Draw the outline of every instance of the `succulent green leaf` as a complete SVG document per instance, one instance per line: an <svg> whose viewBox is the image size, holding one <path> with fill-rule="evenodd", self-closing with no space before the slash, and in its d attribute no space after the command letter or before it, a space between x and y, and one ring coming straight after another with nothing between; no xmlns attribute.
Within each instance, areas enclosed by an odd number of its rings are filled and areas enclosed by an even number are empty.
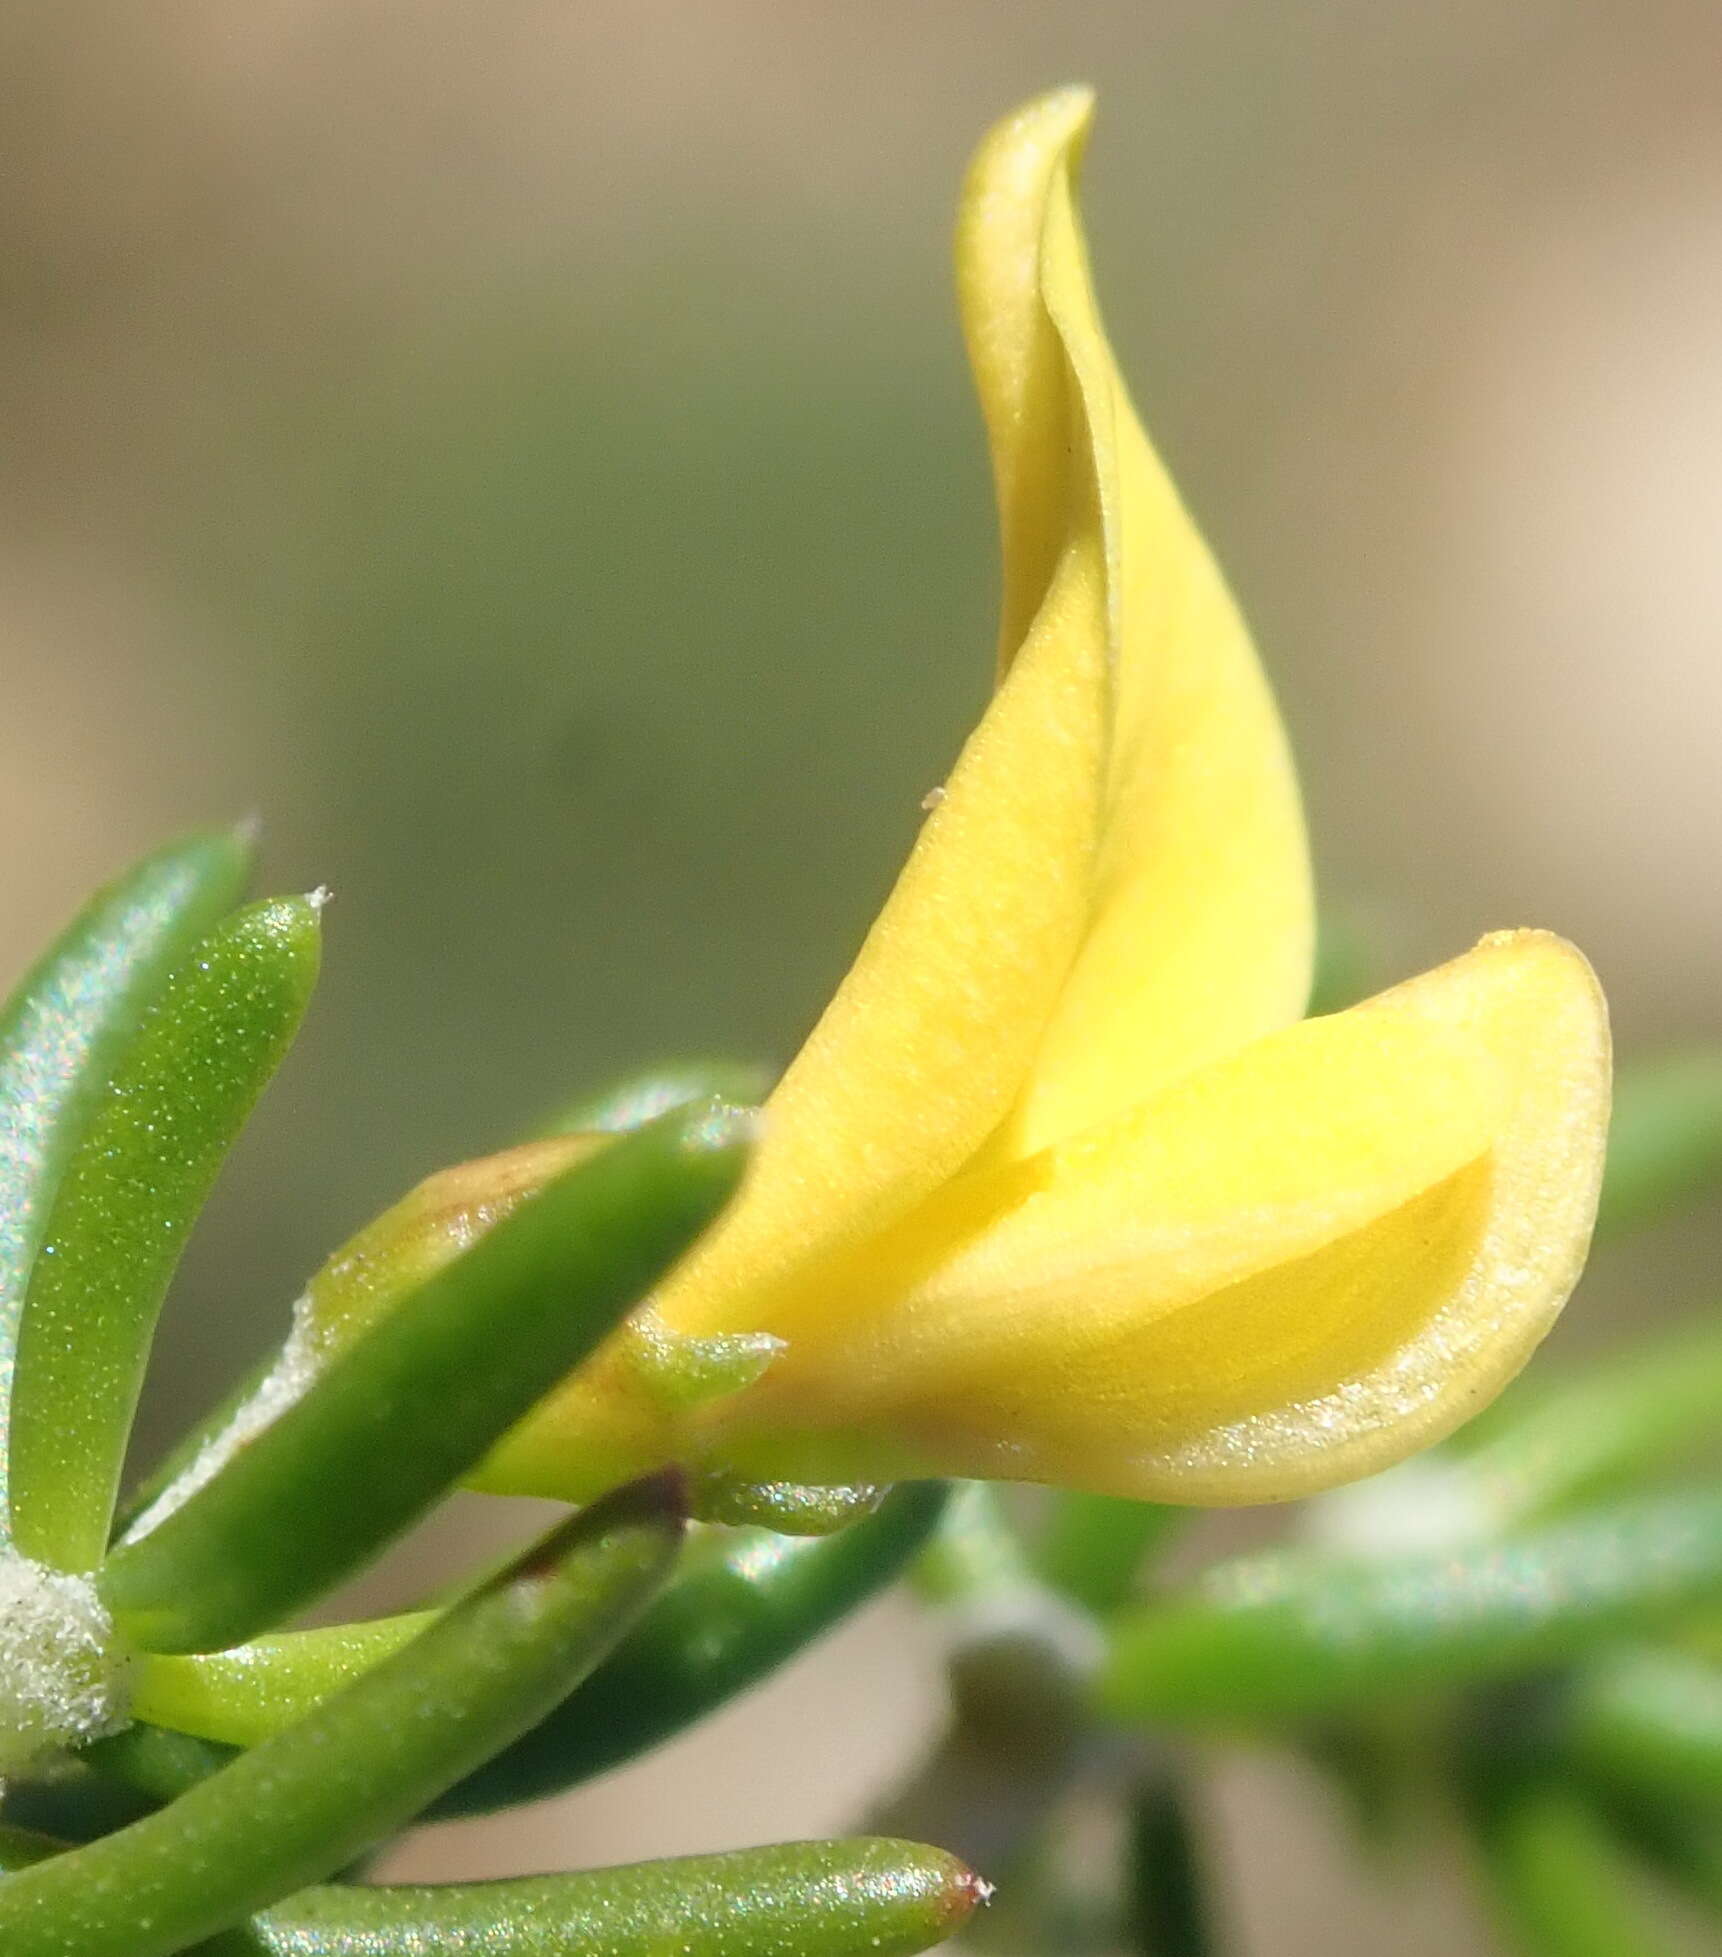
<svg viewBox="0 0 1722 1957"><path fill-rule="evenodd" d="M1114 1620L1112 1649L1101 1683L1102 1702L1118 1718L1244 1729L1339 1711L1413 1691L1447 1688L1570 1657L1604 1634L1658 1627L1722 1596L1722 1492L1705 1489L1622 1502L1511 1540L1445 1556L1366 1564L1287 1555L1229 1566L1213 1573L1200 1595L1141 1609Z"/></svg>
<svg viewBox="0 0 1722 1957"><path fill-rule="evenodd" d="M692 1545L676 1578L595 1674L561 1708L441 1801L441 1813L479 1813L556 1792L657 1744L765 1676L895 1578L927 1539L943 1501L943 1484L917 1484L898 1489L877 1514L832 1539L792 1539L762 1530L711 1531ZM220 1652L180 1656L144 1654L137 1661L132 1703L140 1718L212 1741L250 1746L279 1731L412 1639L430 1620L429 1613L412 1614L282 1634ZM91 1750L102 1759L132 1740L124 1734Z"/></svg>
<svg viewBox="0 0 1722 1957"><path fill-rule="evenodd" d="M1597 1222L1598 1238L1608 1239L1659 1220L1722 1185L1722 1050L1705 1049L1624 1068L1617 1076L1605 1171Z"/></svg>
<svg viewBox="0 0 1722 1957"><path fill-rule="evenodd" d="M316 1891L264 1920L265 1946L280 1957L361 1957L361 1953L418 1950L437 1938L478 1937L494 1957L554 1957L576 1948L583 1957L655 1957L669 1949L687 1957L908 1957L946 1940L988 1894L987 1886L954 1858L932 1847L879 1839L789 1844L566 1875L457 1887Z"/></svg>
<svg viewBox="0 0 1722 1957"><path fill-rule="evenodd" d="M107 1540L131 1424L159 1309L189 1232L226 1155L297 1030L314 982L319 958L318 899L268 900L237 912L200 940L174 969L117 1062L56 1192L26 1295L20 1326L12 1401L12 1516L17 1545L26 1555L62 1570L89 1570L101 1559Z"/></svg>
<svg viewBox="0 0 1722 1957"><path fill-rule="evenodd" d="M988 1891L966 1867L940 1850L897 1841L862 1839L796 1843L600 1870L468 1885L316 1889L257 1919L253 1930L269 1957L418 1957L425 1952L480 1952L493 1957L764 1957L912 1957L953 1935Z"/></svg>
<svg viewBox="0 0 1722 1957"><path fill-rule="evenodd" d="M679 1484L661 1475L621 1491L563 1525L510 1569L442 1616L417 1639L280 1736L251 1750L161 1810L104 1838L0 1879L0 1947L11 1957L166 1957L329 1875L408 1820L436 1795L541 1717L610 1646L670 1570L683 1528Z"/></svg>
<svg viewBox="0 0 1722 1957"><path fill-rule="evenodd" d="M18 1324L25 1288L42 1242L55 1189L110 1073L170 971L241 894L251 854L248 830L194 835L154 853L95 896L0 1008L0 1543L9 1539L8 1424Z"/></svg>
<svg viewBox="0 0 1722 1957"><path fill-rule="evenodd" d="M714 1217L738 1183L746 1157L747 1124L684 1108L598 1153L553 1181L422 1284L307 1385L301 1396L151 1530L120 1545L101 1572L102 1595L124 1629L146 1651L224 1649L280 1622L339 1582L424 1512L553 1386L587 1356Z"/></svg>
<svg viewBox="0 0 1722 1957"><path fill-rule="evenodd" d="M551 1715L441 1798L433 1812L440 1818L485 1812L555 1793L629 1760L672 1737L766 1676L896 1578L931 1534L946 1498L943 1483L898 1487L874 1515L831 1537L794 1539L763 1530L712 1531L692 1547L677 1577L593 1675Z"/></svg>
<svg viewBox="0 0 1722 1957"><path fill-rule="evenodd" d="M269 1352L248 1369L218 1402L181 1432L149 1470L123 1494L116 1514L115 1535L121 1538L131 1533L141 1518L160 1501L169 1488L198 1472L199 1464L258 1402L258 1397L282 1371L281 1353Z"/></svg>
<svg viewBox="0 0 1722 1957"><path fill-rule="evenodd" d="M951 1936L990 1893L989 1886L944 1851L907 1842L862 1838L794 1843L586 1872L459 1885L313 1888L198 1945L194 1957L424 1957L430 1952L482 1951L489 1957L658 1957L671 1950L679 1957L912 1957ZM0 1872L25 1868L66 1851L67 1844L27 1830L0 1828Z"/></svg>
<svg viewBox="0 0 1722 1957"><path fill-rule="evenodd" d="M136 1717L176 1733L229 1745L250 1746L281 1732L348 1683L409 1644L437 1615L426 1611L264 1637L221 1651L183 1655L142 1653L135 1660L131 1704Z"/></svg>

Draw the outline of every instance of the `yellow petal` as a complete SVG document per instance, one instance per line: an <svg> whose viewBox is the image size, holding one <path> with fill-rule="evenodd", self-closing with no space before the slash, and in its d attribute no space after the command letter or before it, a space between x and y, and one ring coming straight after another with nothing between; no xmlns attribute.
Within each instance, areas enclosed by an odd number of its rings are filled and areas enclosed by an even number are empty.
<svg viewBox="0 0 1722 1957"><path fill-rule="evenodd" d="M870 1274L879 1294L835 1298L826 1321L776 1324L790 1347L744 1407L756 1440L731 1442L743 1466L793 1473L861 1465L855 1435L876 1435L928 1471L1019 1476L1175 1502L1281 1500L1374 1470L1440 1437L1495 1393L1530 1353L1577 1279L1593 1218L1607 1109L1608 1043L1601 999L1583 958L1556 938L1527 932L1487 941L1470 955L1347 1013L1266 1037L1229 1061L1170 1087L1129 1119L951 1191L944 1203L968 1206L966 1244L947 1254L962 1219L929 1211L920 1235L905 1230Z"/></svg>
<svg viewBox="0 0 1722 1957"><path fill-rule="evenodd" d="M1085 921L1097 793L1102 581L1095 537L1074 538L1026 646L964 752L898 883L834 1000L771 1098L748 1182L728 1214L658 1301L667 1320L692 1333L740 1294L763 1301L799 1283L825 1256L889 1225L958 1170L1007 1113L1046 1023Z"/></svg>
<svg viewBox="0 0 1722 1957"><path fill-rule="evenodd" d="M1138 1101L1157 1084L1298 1015L1307 991L1311 934L1307 866L1295 785L1276 716L1246 636L1212 562L1138 428L1094 314L1069 179L1091 109L1087 91L1065 90L1030 105L984 141L965 188L956 255L964 318L994 453L1003 539L1005 678L851 973L772 1100L754 1171L740 1202L658 1302L668 1322L697 1333L744 1291L766 1314L785 1295L822 1289L824 1261L897 1222L993 1139L995 1153L1025 1152Z"/></svg>
<svg viewBox="0 0 1722 1957"><path fill-rule="evenodd" d="M773 1097L745 1193L662 1301L666 1316L691 1331L741 1287L757 1297L796 1288L830 1255L891 1224L965 1165L1014 1106L1090 921L1107 749L1111 648L1107 546L1091 445L1066 431L1076 405L1069 368L1029 277L1026 295L1052 357L1027 359L1004 315L1017 303L1000 298L1001 335L990 352L977 347L989 412L1006 389L1042 430L1029 452L1005 463L1033 520L1004 513L1006 576L1013 651L992 704L961 755L897 885L842 986ZM992 200L996 236L1013 223L1039 230L1043 204L1033 181ZM961 248L966 275L1004 270L994 254ZM1068 133L1083 104L1074 96L1049 121Z"/></svg>
<svg viewBox="0 0 1722 1957"><path fill-rule="evenodd" d="M1030 105L991 132L970 171L959 234L959 281L971 354L989 424L1005 549L1005 649L1033 608L1074 497L1097 485L1106 544L1108 633L1105 787L1089 929L1002 1151L1027 1154L1138 1103L1157 1086L1299 1016L1308 994L1313 938L1310 878L1296 783L1276 711L1233 599L1137 419L1099 319L1073 194L1073 175L1091 115L1088 92L1066 89Z"/></svg>
<svg viewBox="0 0 1722 1957"><path fill-rule="evenodd" d="M965 338L992 456L1001 543L1000 671L1010 669L1050 583L1067 537L1073 500L1095 493L1090 442L1066 349L1043 298L1042 249L1050 187L1057 172L1075 163L1092 117L1092 93L1075 86L1048 93L999 123L983 140L970 166L959 209L956 245L956 280Z"/></svg>

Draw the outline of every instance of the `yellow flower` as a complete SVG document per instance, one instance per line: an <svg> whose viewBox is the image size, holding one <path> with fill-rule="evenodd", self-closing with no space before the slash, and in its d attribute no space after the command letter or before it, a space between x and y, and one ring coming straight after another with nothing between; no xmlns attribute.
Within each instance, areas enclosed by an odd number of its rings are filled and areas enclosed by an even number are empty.
<svg viewBox="0 0 1722 1957"><path fill-rule="evenodd" d="M986 137L964 190L957 245L961 304L991 441L1003 537L1000 684L849 975L769 1102L755 1169L730 1212L652 1301L647 1327L672 1339L768 1334L780 1343L749 1385L691 1408L654 1389L634 1347L601 1357L502 1443L479 1485L573 1497L668 1454L756 1477L833 1481L932 1473L1016 1477L1188 1503L1288 1498L1378 1469L1449 1432L1501 1388L1548 1328L1579 1274L1594 1213L1607 1113L1608 1047L1603 1003L1583 957L1552 935L1513 932L1344 1014L1300 1023L1310 978L1313 906L1296 783L1273 704L1233 601L1137 421L1098 319L1072 187L1091 100L1069 89L1029 104Z"/></svg>

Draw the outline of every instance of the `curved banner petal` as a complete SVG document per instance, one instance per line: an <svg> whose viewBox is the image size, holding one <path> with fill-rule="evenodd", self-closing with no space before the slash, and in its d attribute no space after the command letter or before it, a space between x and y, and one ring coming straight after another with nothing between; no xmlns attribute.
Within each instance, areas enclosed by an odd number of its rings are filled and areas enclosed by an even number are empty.
<svg viewBox="0 0 1722 1957"><path fill-rule="evenodd" d="M1296 778L1277 713L1241 617L1212 558L1143 432L1100 322L1072 182L1089 117L1087 98L1065 91L1005 122L983 145L974 180L994 180L1021 197L1032 182L1039 215L1038 296L1078 387L1081 426L1104 513L1108 574L1107 768L1091 913L1082 948L1010 1129L1010 1148L1025 1154L1131 1106L1168 1080L1300 1016L1307 1000L1313 956L1313 895ZM994 423L1002 506L1023 502L1016 475L1048 471L1044 437L1009 440L995 425L1042 430L1053 420L995 381L976 357ZM965 292L1009 290L1003 275L984 283L971 271ZM1002 226L966 238L971 255L992 246ZM1049 362L1037 354L1031 372L1050 390ZM984 323L971 321L971 344L989 345Z"/></svg>

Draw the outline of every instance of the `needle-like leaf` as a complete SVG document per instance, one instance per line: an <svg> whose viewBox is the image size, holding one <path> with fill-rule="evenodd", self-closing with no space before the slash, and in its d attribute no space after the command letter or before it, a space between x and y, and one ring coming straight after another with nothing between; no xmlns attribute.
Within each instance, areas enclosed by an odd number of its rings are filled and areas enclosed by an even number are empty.
<svg viewBox="0 0 1722 1957"><path fill-rule="evenodd" d="M1102 1699L1116 1717L1242 1729L1330 1712L1421 1689L1440 1690L1569 1657L1603 1633L1654 1627L1722 1596L1722 1493L1706 1489L1622 1502L1508 1541L1454 1554L1370 1565L1286 1556L1216 1572L1203 1595L1157 1605L1120 1617L1102 1684Z"/></svg>
<svg viewBox="0 0 1722 1957"><path fill-rule="evenodd" d="M587 1355L682 1253L733 1192L745 1162L748 1125L698 1108L677 1110L563 1173L415 1290L308 1385L301 1396L150 1532L117 1548L100 1575L103 1597L134 1641L148 1651L194 1651L230 1647L279 1622L348 1575L434 1503L502 1434Z"/></svg>
<svg viewBox="0 0 1722 1957"><path fill-rule="evenodd" d="M309 998L319 961L318 899L268 900L237 912L195 944L167 980L111 1075L60 1183L31 1275L20 1326L12 1406L12 1507L15 1538L24 1554L64 1570L89 1570L106 1547L127 1440L159 1309L191 1227L231 1146L293 1038Z"/></svg>
<svg viewBox="0 0 1722 1957"><path fill-rule="evenodd" d="M679 1482L662 1475L622 1491L562 1526L523 1559L433 1624L421 1637L274 1740L251 1750L162 1810L107 1837L0 1880L0 1947L11 1957L167 1957L339 1869L544 1714L613 1642L670 1569L683 1527Z"/></svg>
<svg viewBox="0 0 1722 1957"><path fill-rule="evenodd" d="M756 1683L894 1579L928 1538L944 1502L943 1484L909 1484L894 1492L875 1515L834 1537L793 1539L762 1530L711 1532L690 1551L675 1579L592 1676L549 1716L438 1801L441 1816L484 1812L555 1793L650 1749ZM145 1655L138 1660L133 1705L141 1717L213 1740L250 1745L271 1736L406 1643L430 1620L423 1613L284 1634L227 1651L187 1656ZM137 1748L128 1734L96 1751ZM126 1769L127 1780L140 1785L140 1771Z"/></svg>
<svg viewBox="0 0 1722 1957"><path fill-rule="evenodd" d="M25 1287L42 1241L55 1188L111 1070L172 967L239 897L250 859L250 833L243 830L194 835L152 854L95 896L32 970L0 1012L0 1543L9 1536L7 1440L16 1336Z"/></svg>

